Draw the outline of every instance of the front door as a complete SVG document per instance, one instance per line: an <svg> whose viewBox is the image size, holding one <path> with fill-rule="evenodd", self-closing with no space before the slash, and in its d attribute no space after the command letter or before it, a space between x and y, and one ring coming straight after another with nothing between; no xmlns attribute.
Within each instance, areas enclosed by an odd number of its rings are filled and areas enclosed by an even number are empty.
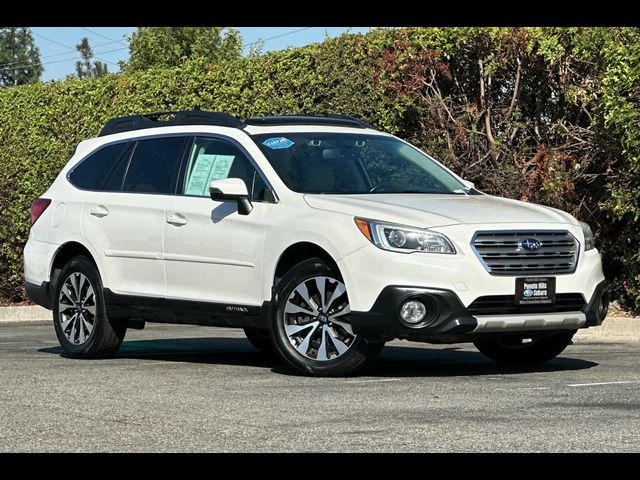
<svg viewBox="0 0 640 480"><path fill-rule="evenodd" d="M166 209L164 228L164 260L167 285L167 298L238 305L250 305L257 306L261 304L262 262L265 228L269 212L276 205L263 200L266 187L261 177L247 157L236 145L224 139L209 137L197 137L192 144L185 167L184 178L179 186L179 195L172 198ZM254 209L247 215L240 215L235 201L212 201L207 187L212 179L241 178L247 186Z"/></svg>

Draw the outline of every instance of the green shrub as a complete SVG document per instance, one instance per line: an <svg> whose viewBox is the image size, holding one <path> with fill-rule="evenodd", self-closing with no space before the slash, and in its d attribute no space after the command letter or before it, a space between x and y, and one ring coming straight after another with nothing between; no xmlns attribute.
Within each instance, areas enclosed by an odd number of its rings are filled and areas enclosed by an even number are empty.
<svg viewBox="0 0 640 480"><path fill-rule="evenodd" d="M346 35L304 47L210 64L194 60L178 68L161 68L88 80L70 80L0 89L0 301L23 300L21 251L28 234L28 208L31 201L43 193L70 156L77 142L97 134L103 123L113 116L142 112L188 109L219 110L243 117L272 114L325 112L353 114L419 145L489 193L542 203L566 210L592 225L604 258L607 277L612 280L618 296L632 308L640 308L640 203L640 65L640 46L638 29L604 28L413 28L375 30L366 35Z"/></svg>

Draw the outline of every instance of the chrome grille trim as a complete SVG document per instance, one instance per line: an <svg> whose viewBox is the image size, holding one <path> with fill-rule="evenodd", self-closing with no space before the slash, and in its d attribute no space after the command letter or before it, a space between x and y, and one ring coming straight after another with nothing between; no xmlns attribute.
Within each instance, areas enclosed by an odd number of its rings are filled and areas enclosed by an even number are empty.
<svg viewBox="0 0 640 480"><path fill-rule="evenodd" d="M474 252L488 272L493 275L504 276L530 276L568 274L574 273L577 266L580 245L576 238L569 232L565 230L552 231L528 230L518 231L476 231L470 245ZM526 251L520 247L520 242L528 238L537 239L542 245L537 251Z"/></svg>

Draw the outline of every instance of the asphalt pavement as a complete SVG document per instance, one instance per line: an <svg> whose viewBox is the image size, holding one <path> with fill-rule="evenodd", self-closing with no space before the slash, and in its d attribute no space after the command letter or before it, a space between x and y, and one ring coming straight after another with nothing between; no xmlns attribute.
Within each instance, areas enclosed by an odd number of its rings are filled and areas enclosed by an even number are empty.
<svg viewBox="0 0 640 480"><path fill-rule="evenodd" d="M130 330L117 357L105 360L76 360L63 357L50 322L0 324L0 451L92 452L189 451L239 452L402 452L477 451L640 452L640 342L603 342L580 338L557 359L532 368L503 368L484 358L472 345L432 345L395 341L386 345L377 363L359 377L330 379L299 376L280 361L255 351L240 330L201 327L148 324L144 331Z"/></svg>

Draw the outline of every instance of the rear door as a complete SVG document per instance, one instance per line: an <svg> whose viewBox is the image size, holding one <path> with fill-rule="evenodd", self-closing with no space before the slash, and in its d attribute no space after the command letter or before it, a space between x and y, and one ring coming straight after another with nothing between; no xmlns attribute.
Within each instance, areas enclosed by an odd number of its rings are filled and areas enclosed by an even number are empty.
<svg viewBox="0 0 640 480"><path fill-rule="evenodd" d="M162 240L165 208L175 191L181 158L187 137L183 136L165 136L141 139L132 143L123 160L116 161L109 189L100 188L87 194L85 198L82 223L84 236L101 258L105 277L105 286L111 289L114 293L158 297L165 297L165 278L162 257Z"/></svg>

